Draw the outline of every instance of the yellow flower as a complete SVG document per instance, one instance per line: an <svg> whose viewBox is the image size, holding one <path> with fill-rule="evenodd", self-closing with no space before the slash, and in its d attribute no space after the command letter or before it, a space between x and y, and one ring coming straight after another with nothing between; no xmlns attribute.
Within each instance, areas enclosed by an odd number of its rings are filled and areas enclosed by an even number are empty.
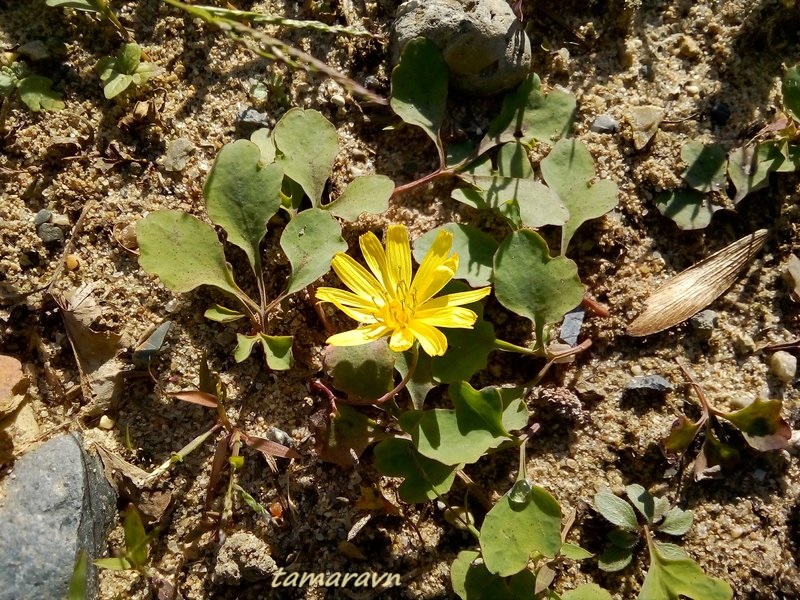
<svg viewBox="0 0 800 600"><path fill-rule="evenodd" d="M443 355L447 348L447 339L437 327L472 328L477 318L476 312L460 306L477 301L490 293L489 287L433 298L453 277L458 267L459 259L457 254L448 255L452 245L452 234L447 231L440 231L413 278L411 254L407 231L403 225L391 225L387 231L385 252L377 237L370 232L360 236L359 243L369 271L348 255L339 252L332 260L333 269L340 279L353 292L325 287L317 289L316 297L319 301L330 302L362 325L356 329L336 334L328 338L327 343L336 346L350 346L368 343L390 334L389 347L398 352L408 350L417 339L424 351L431 356Z"/></svg>

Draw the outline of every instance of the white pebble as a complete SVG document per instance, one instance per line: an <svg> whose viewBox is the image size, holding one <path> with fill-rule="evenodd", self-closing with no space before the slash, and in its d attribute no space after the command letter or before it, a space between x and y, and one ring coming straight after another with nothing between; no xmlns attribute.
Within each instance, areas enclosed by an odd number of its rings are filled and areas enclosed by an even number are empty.
<svg viewBox="0 0 800 600"><path fill-rule="evenodd" d="M102 415L100 419L98 424L99 428L105 430L112 430L115 424L115 421L106 415Z"/></svg>
<svg viewBox="0 0 800 600"><path fill-rule="evenodd" d="M770 360L770 367L773 374L780 380L785 383L790 383L795 377L797 370L797 358L791 354L785 351L777 351L772 356Z"/></svg>

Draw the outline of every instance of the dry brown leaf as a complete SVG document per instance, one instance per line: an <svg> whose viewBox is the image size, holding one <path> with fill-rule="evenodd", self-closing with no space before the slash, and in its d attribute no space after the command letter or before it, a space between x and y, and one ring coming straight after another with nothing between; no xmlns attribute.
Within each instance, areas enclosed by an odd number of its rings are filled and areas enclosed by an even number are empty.
<svg viewBox="0 0 800 600"><path fill-rule="evenodd" d="M185 402L216 409L218 405L218 398L214 395L197 390L189 390L187 391L174 392L169 395L184 402Z"/></svg>
<svg viewBox="0 0 800 600"><path fill-rule="evenodd" d="M654 106L634 107L626 117L632 129L633 139L634 146L636 150L641 150L647 145L657 132L660 124L666 113L664 109Z"/></svg>
<svg viewBox="0 0 800 600"><path fill-rule="evenodd" d="M81 415L94 416L105 413L118 398L121 392L122 376L127 364L116 357L122 349L120 343L121 335L95 331L90 326L101 313L101 309L91 296L96 283L89 283L70 293L54 298L61 310L67 334L78 364L82 392L88 404L81 409Z"/></svg>
<svg viewBox="0 0 800 600"><path fill-rule="evenodd" d="M785 270L785 276L788 283L792 289L791 294L793 300L800 303L800 258L793 254L789 256L789 258Z"/></svg>
<svg viewBox="0 0 800 600"><path fill-rule="evenodd" d="M10 356L0 355L0 419L16 410L19 405L24 399L24 394L28 385L28 380L23 371L21 362Z"/></svg>
<svg viewBox="0 0 800 600"><path fill-rule="evenodd" d="M663 331L688 319L705 308L725 292L734 282L742 270L760 250L767 235L767 229L762 229L735 242L706 258L672 278L652 293L645 303L645 309L628 327L626 333L631 336L640 337Z"/></svg>

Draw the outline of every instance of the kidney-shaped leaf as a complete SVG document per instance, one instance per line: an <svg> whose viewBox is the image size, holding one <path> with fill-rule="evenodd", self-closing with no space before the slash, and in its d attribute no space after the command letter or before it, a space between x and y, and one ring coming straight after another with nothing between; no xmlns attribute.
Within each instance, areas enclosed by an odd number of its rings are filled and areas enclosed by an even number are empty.
<svg viewBox="0 0 800 600"><path fill-rule="evenodd" d="M247 140L238 140L224 146L217 155L204 187L207 209L210 219L228 233L228 241L242 249L246 254L253 270L260 269L259 245L266 232L267 221L280 209L280 193L283 176L282 169L276 163L264 167L261 163L261 151L257 145Z"/></svg>
<svg viewBox="0 0 800 600"><path fill-rule="evenodd" d="M347 250L347 245L341 235L341 227L331 215L321 209L313 208L302 212L288 223L281 236L280 245L292 265L292 272L287 283L286 295L295 293L315 281L329 270L331 261L334 255Z"/></svg>
<svg viewBox="0 0 800 600"><path fill-rule="evenodd" d="M321 207L335 216L348 221L355 221L362 213L375 214L380 214L386 211L389 199L394 191L394 182L389 178L383 175L369 175L355 178L335 201Z"/></svg>
<svg viewBox="0 0 800 600"><path fill-rule="evenodd" d="M393 386L395 355L389 348L386 339L382 338L368 344L346 347L326 346L323 357L324 369L333 379L334 387L348 394L351 398L373 401L390 391Z"/></svg>
<svg viewBox="0 0 800 600"><path fill-rule="evenodd" d="M212 227L183 212L171 210L159 210L148 215L137 224L137 239L140 251L139 262L144 270L159 277L166 287L180 293L189 291L201 285L210 285L235 295L240 294L225 259L223 247Z"/></svg>
<svg viewBox="0 0 800 600"><path fill-rule="evenodd" d="M385 475L406 478L399 488L400 496L408 503L426 502L448 492L452 486L458 466L448 466L423 456L417 451L409 440L392 438L383 441L376 446L374 452L376 468Z"/></svg>
<svg viewBox="0 0 800 600"><path fill-rule="evenodd" d="M482 562L473 564L479 556L479 552L466 550L461 551L451 566L451 582L455 593L463 600L534 600L539 597L535 592L536 576L529 570L524 570L508 578L503 578L490 572Z"/></svg>
<svg viewBox="0 0 800 600"><path fill-rule="evenodd" d="M440 230L449 231L453 236L451 251L459 255L459 264L454 279L465 279L473 287L489 286L491 280L493 257L498 245L496 240L476 227L453 223L449 223L431 230L415 240L413 246L414 258L420 263L432 245Z"/></svg>
<svg viewBox="0 0 800 600"><path fill-rule="evenodd" d="M680 189L659 193L655 199L656 207L661 214L671 219L682 230L693 230L702 229L708 226L714 213L721 208L712 204L710 195L689 189Z"/></svg>

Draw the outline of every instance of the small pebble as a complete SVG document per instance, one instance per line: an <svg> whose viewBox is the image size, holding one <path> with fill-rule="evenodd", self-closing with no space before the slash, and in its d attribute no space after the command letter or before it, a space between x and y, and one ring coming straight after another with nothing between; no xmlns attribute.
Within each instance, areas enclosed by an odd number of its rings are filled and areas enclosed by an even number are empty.
<svg viewBox="0 0 800 600"><path fill-rule="evenodd" d="M718 126L722 126L726 124L730 118L731 112L729 105L724 102L714 103L709 112L709 115L712 125Z"/></svg>
<svg viewBox="0 0 800 600"><path fill-rule="evenodd" d="M243 111L238 117L236 125L237 130L241 133L248 136L258 129L270 126L269 114L262 113L251 107Z"/></svg>
<svg viewBox="0 0 800 600"><path fill-rule="evenodd" d="M597 117L590 127L590 130L597 133L609 134L614 133L619 130L619 123L614 118L607 114L604 114Z"/></svg>
<svg viewBox="0 0 800 600"><path fill-rule="evenodd" d="M113 429L115 425L115 421L106 415L102 415L100 419L98 425L99 428L107 431Z"/></svg>
<svg viewBox="0 0 800 600"><path fill-rule="evenodd" d="M691 318L690 323L699 338L707 341L711 336L717 324L718 317L716 312L707 308Z"/></svg>
<svg viewBox="0 0 800 600"><path fill-rule="evenodd" d="M38 237L46 244L53 244L62 243L64 240L64 233L61 228L48 222L46 222L39 225L36 230Z"/></svg>
<svg viewBox="0 0 800 600"><path fill-rule="evenodd" d="M68 218L64 215L53 213L50 218L50 223L59 227L63 229L66 229L70 227L70 222Z"/></svg>
<svg viewBox="0 0 800 600"><path fill-rule="evenodd" d="M80 264L78 257L74 254L68 254L65 258L65 268L69 271L73 271L77 270Z"/></svg>
<svg viewBox="0 0 800 600"><path fill-rule="evenodd" d="M52 211L45 209L41 209L43 210L38 211L34 217L33 221L35 228L42 224L49 221L52 215Z"/></svg>
<svg viewBox="0 0 800 600"><path fill-rule="evenodd" d="M797 370L797 358L791 354L785 351L776 351L770 359L770 364L771 372L780 380L785 383L790 383L795 378Z"/></svg>
<svg viewBox="0 0 800 600"><path fill-rule="evenodd" d="M646 389L658 392L666 392L671 390L675 387L671 383L661 376L657 375L648 375L646 376L638 376L633 378L626 384L625 389L628 390L637 390Z"/></svg>
<svg viewBox="0 0 800 600"><path fill-rule="evenodd" d="M333 94L330 99L331 103L338 107L342 108L346 105L346 100L344 96L340 94Z"/></svg>

